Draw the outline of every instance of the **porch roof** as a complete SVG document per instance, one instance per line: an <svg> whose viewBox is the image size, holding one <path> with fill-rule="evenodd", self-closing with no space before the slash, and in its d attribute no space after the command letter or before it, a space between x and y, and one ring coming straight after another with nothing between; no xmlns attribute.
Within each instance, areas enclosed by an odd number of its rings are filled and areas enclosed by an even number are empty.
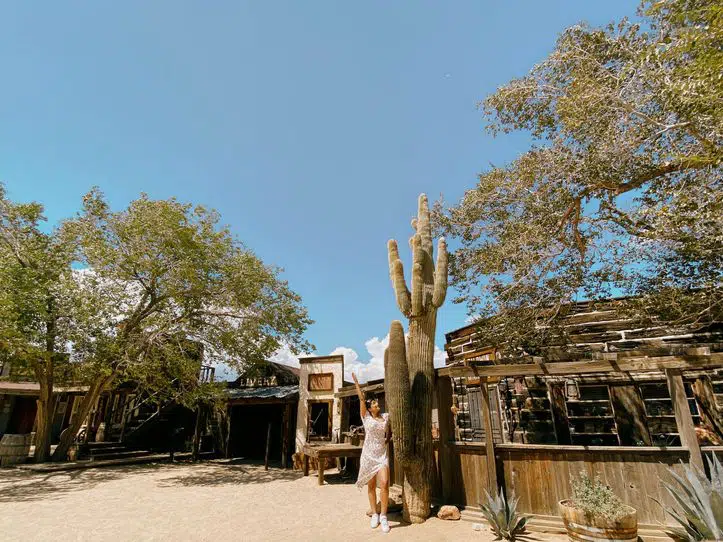
<svg viewBox="0 0 723 542"><path fill-rule="evenodd" d="M299 385L288 385L284 386L257 387L249 388L230 388L226 390L226 395L229 401L246 400L270 399L291 400L296 395L298 395L299 389Z"/></svg>
<svg viewBox="0 0 723 542"><path fill-rule="evenodd" d="M17 395L40 395L40 384L36 382L32 382L0 381L0 394ZM54 393L78 393L82 394L87 392L89 388L88 386L54 386Z"/></svg>

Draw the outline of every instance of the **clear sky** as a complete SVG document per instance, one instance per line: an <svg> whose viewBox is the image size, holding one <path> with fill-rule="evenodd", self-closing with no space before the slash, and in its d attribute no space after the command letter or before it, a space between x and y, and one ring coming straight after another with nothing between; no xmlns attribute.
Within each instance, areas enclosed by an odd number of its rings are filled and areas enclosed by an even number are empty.
<svg viewBox="0 0 723 542"><path fill-rule="evenodd" d="M454 202L476 182L476 175L490 165L508 162L527 148L530 140L523 134L493 138L484 132L477 103L511 78L521 76L550 52L560 31L581 20L597 26L635 14L635 1L374 1L232 1L126 0L122 2L24 1L0 1L0 175L13 199L41 201L51 223L78 211L83 193L98 184L116 209L145 192L155 198L175 197L218 209L233 231L265 261L283 267L290 284L302 297L316 323L307 332L319 355L340 351L363 378L380 376L384 340L391 320L400 318L388 277L386 240L396 237L408 265L407 239L419 192ZM444 333L465 325L466 307L452 304L453 291L438 316L437 346L444 348Z"/></svg>

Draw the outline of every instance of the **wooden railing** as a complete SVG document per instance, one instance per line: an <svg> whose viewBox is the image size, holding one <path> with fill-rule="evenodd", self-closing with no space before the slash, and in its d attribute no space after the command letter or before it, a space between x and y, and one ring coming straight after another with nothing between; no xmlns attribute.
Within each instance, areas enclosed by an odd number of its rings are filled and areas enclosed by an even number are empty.
<svg viewBox="0 0 723 542"><path fill-rule="evenodd" d="M141 399L142 396L138 395L134 396L131 400L124 405L124 411L121 418L121 431L119 440L122 441L125 435L125 430L127 423L131 421L133 417L133 413L141 408L145 404L159 394L161 390L159 390ZM136 430L145 425L148 421L156 416L160 411L160 406L155 412L136 429ZM174 378L169 385L173 385L178 379Z"/></svg>
<svg viewBox="0 0 723 542"><path fill-rule="evenodd" d="M199 375L199 383L209 383L214 381L215 373L215 367L206 365L201 367Z"/></svg>

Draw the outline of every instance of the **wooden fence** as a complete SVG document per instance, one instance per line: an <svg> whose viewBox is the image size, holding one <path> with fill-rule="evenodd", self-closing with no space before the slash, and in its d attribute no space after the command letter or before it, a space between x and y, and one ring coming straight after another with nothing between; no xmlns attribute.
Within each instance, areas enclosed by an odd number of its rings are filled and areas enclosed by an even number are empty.
<svg viewBox="0 0 723 542"><path fill-rule="evenodd" d="M671 517L664 512L664 507L671 507L675 504L662 483L671 480L668 467L682 473L682 462L700 464L701 453L723 455L723 447L698 448L694 433L684 441L690 446L674 447L654 447L544 445L483 442L479 443L455 442L454 421L450 408L452 401L452 387L447 377L443 376L437 379L437 401L439 418L440 440L438 447L438 467L439 479L437 498L445 503L477 508L484 499L485 490L498 487L504 488L506 494L520 497L519 510L524 513L542 516L558 516L558 502L572 496L571 481L582 472L601 479L625 502L636 508L640 525L657 526L671 523ZM692 424L683 415L688 408L676 407L676 418L682 431L684 424ZM683 386L679 381L670 379L669 383L673 392ZM695 459L691 458L690 445L694 449ZM491 429L491 423L487 419L485 427ZM685 405L685 398L675 401Z"/></svg>
<svg viewBox="0 0 723 542"><path fill-rule="evenodd" d="M557 503L571 496L571 480L584 471L591 477L598 477L606 484L625 502L637 510L639 523L649 525L671 524L671 518L664 513L663 506L673 506L674 502L663 486L664 481L672 481L667 467L682 473L681 461L688 462L688 451L681 447L667 449L651 447L595 447L543 445L500 444L495 446L495 454L498 484L505 489L506 494L520 497L519 510L524 513L545 516L558 516ZM478 507L488 486L486 449L484 445L449 442L441 446L440 461L441 479L441 499L446 503L453 503L463 507ZM721 456L723 447L703 448L704 453L713 451Z"/></svg>

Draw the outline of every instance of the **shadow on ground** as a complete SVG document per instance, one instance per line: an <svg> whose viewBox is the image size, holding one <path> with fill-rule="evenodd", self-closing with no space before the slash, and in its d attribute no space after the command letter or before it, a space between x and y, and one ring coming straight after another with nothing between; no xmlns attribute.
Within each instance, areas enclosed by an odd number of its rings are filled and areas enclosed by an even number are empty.
<svg viewBox="0 0 723 542"><path fill-rule="evenodd" d="M333 485L354 485L357 479L357 473L331 472L325 472L324 477L324 482ZM310 472L310 477L317 478L318 474L314 471Z"/></svg>
<svg viewBox="0 0 723 542"><path fill-rule="evenodd" d="M158 487L197 486L216 486L232 484L261 484L280 481L285 482L296 481L304 475L300 472L287 469L274 468L270 466L269 470L265 470L262 464L240 460L217 460L199 464L194 467L192 472L173 477L166 477L158 481Z"/></svg>
<svg viewBox="0 0 723 542"><path fill-rule="evenodd" d="M78 491L90 489L100 484L117 480L129 475L145 474L155 471L163 466L159 464L137 465L99 468L41 473L17 469L9 469L0 471L0 502L32 501L46 499L59 498L68 493Z"/></svg>

